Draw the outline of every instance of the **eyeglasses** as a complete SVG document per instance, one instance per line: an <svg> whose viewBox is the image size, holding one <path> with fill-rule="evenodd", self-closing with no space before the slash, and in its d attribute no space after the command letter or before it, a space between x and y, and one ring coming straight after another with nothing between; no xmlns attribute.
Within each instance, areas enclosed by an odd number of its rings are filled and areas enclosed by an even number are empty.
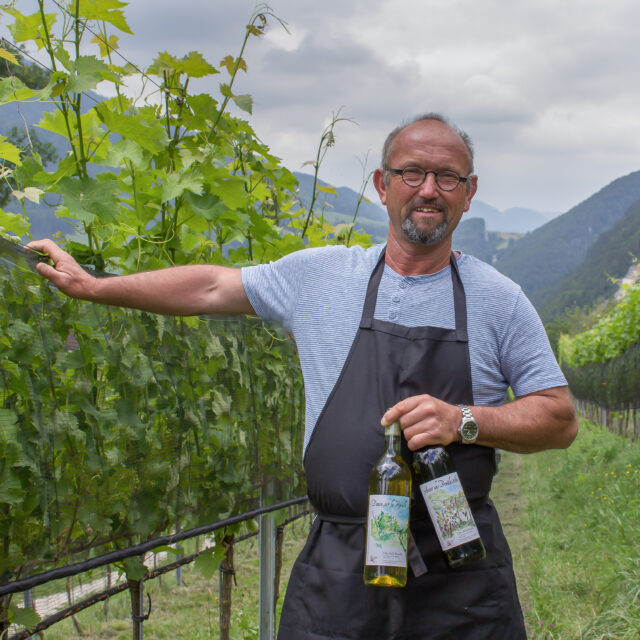
<svg viewBox="0 0 640 640"><path fill-rule="evenodd" d="M420 167L411 166L403 169L399 169L387 168L386 170L390 173L401 176L403 181L407 186L414 187L422 186L428 173L433 173L438 187L444 191L452 191L461 183L467 183L469 176L463 177L450 170L439 170L441 171L426 170Z"/></svg>

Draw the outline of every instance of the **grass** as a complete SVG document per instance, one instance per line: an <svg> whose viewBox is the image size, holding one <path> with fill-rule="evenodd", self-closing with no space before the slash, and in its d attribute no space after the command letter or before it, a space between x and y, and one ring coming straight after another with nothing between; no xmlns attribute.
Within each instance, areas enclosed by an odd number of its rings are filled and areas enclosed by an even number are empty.
<svg viewBox="0 0 640 640"><path fill-rule="evenodd" d="M511 548L519 598L524 612L529 636L534 628L527 614L530 608L530 595L528 587L529 573L528 563L531 551L531 537L527 528L527 511L526 502L521 492L520 481L524 457L518 454L502 452L499 471L494 479L491 496L499 514L505 535Z"/></svg>
<svg viewBox="0 0 640 640"><path fill-rule="evenodd" d="M580 433L572 446L564 451L551 451L524 457L521 478L521 487L527 501L527 526L531 542L528 562L528 618L533 629L532 640L629 640L640 638L640 548L637 543L640 520L640 445L621 438L586 421L581 421Z"/></svg>

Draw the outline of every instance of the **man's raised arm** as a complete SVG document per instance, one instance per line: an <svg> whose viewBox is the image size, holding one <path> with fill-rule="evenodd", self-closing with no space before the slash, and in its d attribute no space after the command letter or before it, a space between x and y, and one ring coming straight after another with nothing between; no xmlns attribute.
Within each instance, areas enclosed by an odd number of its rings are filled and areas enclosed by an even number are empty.
<svg viewBox="0 0 640 640"><path fill-rule="evenodd" d="M186 265L122 276L107 278L95 278L86 272L71 256L49 239L30 242L28 246L49 256L54 266L41 263L37 265L38 272L52 282L60 291L72 297L104 304L127 307L167 315L235 314L254 313L243 287L240 269L213 265Z"/></svg>

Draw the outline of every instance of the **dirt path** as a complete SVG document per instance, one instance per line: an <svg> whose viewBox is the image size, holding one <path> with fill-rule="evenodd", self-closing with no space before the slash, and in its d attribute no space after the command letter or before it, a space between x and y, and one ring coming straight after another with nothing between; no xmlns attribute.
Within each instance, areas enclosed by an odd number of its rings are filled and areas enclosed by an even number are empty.
<svg viewBox="0 0 640 640"><path fill-rule="evenodd" d="M519 595L526 620L530 599L528 588L528 558L531 548L531 543L526 526L527 505L526 500L520 489L520 475L523 462L523 455L507 452L502 454L498 473L495 477L491 494L492 499L498 510L505 534L511 548ZM532 631L528 628L529 636L533 635Z"/></svg>

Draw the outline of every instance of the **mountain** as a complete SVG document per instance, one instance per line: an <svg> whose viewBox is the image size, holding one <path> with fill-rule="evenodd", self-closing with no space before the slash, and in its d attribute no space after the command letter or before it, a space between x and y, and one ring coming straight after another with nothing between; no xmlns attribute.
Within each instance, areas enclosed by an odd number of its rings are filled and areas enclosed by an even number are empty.
<svg viewBox="0 0 640 640"><path fill-rule="evenodd" d="M494 264L497 269L520 284L535 306L539 308L559 281L570 274L586 257L589 249L603 233L614 227L622 218L630 207L640 200L640 170L615 180L590 197L567 212L522 237L502 252Z"/></svg>
<svg viewBox="0 0 640 640"><path fill-rule="evenodd" d="M478 218L484 219L486 228L491 231L514 233L527 233L539 227L558 215L557 213L544 213L533 209L518 207L514 207L501 211L494 207L480 200L473 199L469 211L465 213L463 219Z"/></svg>
<svg viewBox="0 0 640 640"><path fill-rule="evenodd" d="M544 322L549 322L573 307L589 308L612 297L618 289L620 280L628 273L630 268L640 256L640 202L636 202L611 229L601 234L588 251L585 260L581 263L568 275L553 286L540 307L540 314Z"/></svg>
<svg viewBox="0 0 640 640"><path fill-rule="evenodd" d="M488 231L485 219L476 217L468 218L463 218L453 234L453 248L474 256L490 264L494 264L498 259L501 253L518 241L522 234L494 231Z"/></svg>

